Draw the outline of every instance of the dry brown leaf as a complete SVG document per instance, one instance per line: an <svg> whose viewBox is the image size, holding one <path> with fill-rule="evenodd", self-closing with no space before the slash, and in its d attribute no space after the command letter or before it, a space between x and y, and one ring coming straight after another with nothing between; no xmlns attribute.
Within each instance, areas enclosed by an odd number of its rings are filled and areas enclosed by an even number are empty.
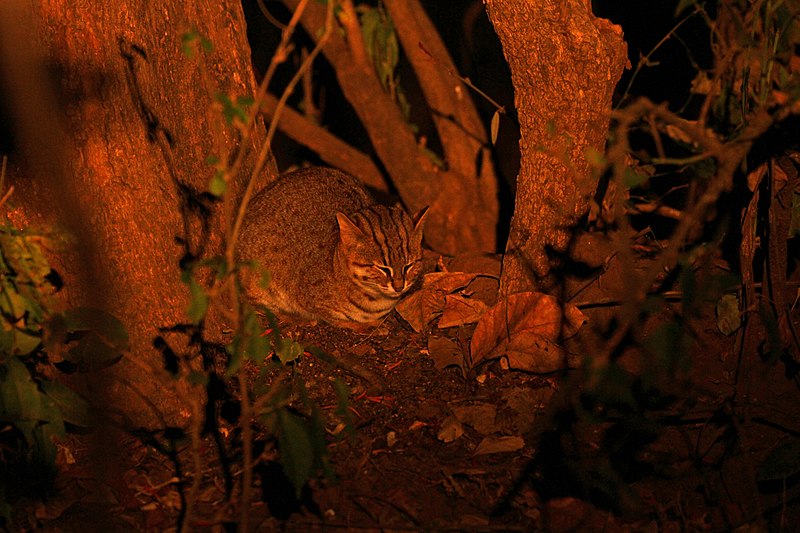
<svg viewBox="0 0 800 533"><path fill-rule="evenodd" d="M747 175L747 182L749 190L753 193L758 188L761 182L767 171L767 163L763 163Z"/></svg>
<svg viewBox="0 0 800 533"><path fill-rule="evenodd" d="M463 296L450 294L445 297L445 306L441 317L438 323L438 327L443 329L477 322L488 307L483 301L477 299L467 298Z"/></svg>
<svg viewBox="0 0 800 533"><path fill-rule="evenodd" d="M423 278L422 288L409 296L399 303L396 308L401 317L409 323L415 331L420 332L424 330L427 324L443 311L445 306L445 296L467 285L480 274L473 273L451 272L436 272L427 274Z"/></svg>
<svg viewBox="0 0 800 533"><path fill-rule="evenodd" d="M500 277L502 265L502 256L480 252L466 253L455 256L447 260L447 266L446 270L454 272L472 272L479 273L496 278Z"/></svg>
<svg viewBox="0 0 800 533"><path fill-rule="evenodd" d="M451 407L453 415L462 423L471 427L481 434L486 435L496 432L497 428L495 424L496 414L496 406L486 403L481 403L473 405L460 405Z"/></svg>
<svg viewBox="0 0 800 533"><path fill-rule="evenodd" d="M448 338L440 337L430 337L428 341L428 350L431 357L437 370L442 371L449 366L455 365L461 368L462 374L466 373L465 365L466 359L466 355L460 346Z"/></svg>
<svg viewBox="0 0 800 533"><path fill-rule="evenodd" d="M447 443L453 442L462 436L464 432L462 425L453 415L444 420L437 434L437 438L441 441Z"/></svg>
<svg viewBox="0 0 800 533"><path fill-rule="evenodd" d="M535 373L544 374L568 368L575 368L575 361L557 344L543 337L528 332L524 332L515 336L505 349L509 368Z"/></svg>
<svg viewBox="0 0 800 533"><path fill-rule="evenodd" d="M487 360L495 359L507 354L510 366L517 369L540 373L554 372L568 366L563 350L555 344L556 340L573 336L587 319L575 305L562 304L555 298L546 294L531 292L524 292L512 295L506 300L500 302L488 310L479 321L471 341L471 363L473 367Z"/></svg>
<svg viewBox="0 0 800 533"><path fill-rule="evenodd" d="M516 451L522 449L524 446L524 438L517 436L502 436L498 437L486 437L480 442L473 454L475 456L496 453L507 453Z"/></svg>

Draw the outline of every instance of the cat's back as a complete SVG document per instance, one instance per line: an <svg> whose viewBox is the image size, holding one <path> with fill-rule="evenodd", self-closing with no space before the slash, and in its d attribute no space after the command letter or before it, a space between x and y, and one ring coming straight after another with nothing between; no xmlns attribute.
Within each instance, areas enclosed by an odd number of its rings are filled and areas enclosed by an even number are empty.
<svg viewBox="0 0 800 533"><path fill-rule="evenodd" d="M333 239L337 231L335 213L351 213L371 204L373 200L356 178L335 169L316 167L310 167L285 174L254 196L250 203L243 223L239 245L240 255L244 257L276 257L289 258L284 255L290 251L313 251L320 248L322 241Z"/></svg>
<svg viewBox="0 0 800 533"><path fill-rule="evenodd" d="M277 180L258 193L251 201L245 223L267 215L270 220L285 220L295 225L318 225L304 222L319 217L329 218L339 211L347 213L353 212L373 203L372 199L358 180L350 175L335 169L318 167L309 167L284 174ZM330 222L332 228L336 218L331 217ZM264 221L260 220L258 225L263 225Z"/></svg>
<svg viewBox="0 0 800 533"><path fill-rule="evenodd" d="M357 179L341 171L322 167L310 167L285 174L254 196L248 205L237 245L237 255L240 260L256 260L260 266L270 272L272 281L267 288L262 287L253 273L246 275L244 282L248 294L256 300L292 314L304 314L316 299L322 299L331 282L333 257L338 240L337 212L352 213L369 205L374 201Z"/></svg>

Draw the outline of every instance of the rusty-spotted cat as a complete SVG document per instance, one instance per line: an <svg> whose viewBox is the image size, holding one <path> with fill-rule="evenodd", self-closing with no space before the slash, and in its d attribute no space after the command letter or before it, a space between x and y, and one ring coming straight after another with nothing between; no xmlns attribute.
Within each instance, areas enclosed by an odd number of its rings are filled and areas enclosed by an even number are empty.
<svg viewBox="0 0 800 533"><path fill-rule="evenodd" d="M256 275L244 276L245 290L252 299L277 312L307 320L320 320L346 326L377 322L390 312L419 277L422 253L421 244L426 208L412 218L399 206L387 206L379 203L355 177L335 169L320 167L310 167L285 174L254 196L248 206L241 230L237 251L239 260L254 260L271 273L271 280L266 289L260 286Z"/></svg>

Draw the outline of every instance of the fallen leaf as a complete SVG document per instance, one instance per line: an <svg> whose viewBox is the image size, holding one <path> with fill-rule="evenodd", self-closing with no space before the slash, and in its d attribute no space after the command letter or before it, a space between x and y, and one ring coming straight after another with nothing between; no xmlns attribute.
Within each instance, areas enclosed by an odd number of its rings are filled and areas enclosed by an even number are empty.
<svg viewBox="0 0 800 533"><path fill-rule="evenodd" d="M568 368L574 368L577 362L575 357L571 357L566 351L553 341L530 333L522 333L516 335L505 348L505 358L501 359L501 367L503 360L507 360L508 368L530 372L544 374Z"/></svg>
<svg viewBox="0 0 800 533"><path fill-rule="evenodd" d="M763 163L747 174L747 182L749 190L753 193L758 188L763 178L766 174L767 170L767 163Z"/></svg>
<svg viewBox="0 0 800 533"><path fill-rule="evenodd" d="M465 287L477 277L482 274L477 273L457 272L433 272L425 275L423 281L422 290L440 290L446 293L451 293L461 288Z"/></svg>
<svg viewBox="0 0 800 533"><path fill-rule="evenodd" d="M479 300L490 306L496 304L498 300L499 278L495 278L486 276L479 276L468 285L462 292L466 296L474 300Z"/></svg>
<svg viewBox="0 0 800 533"><path fill-rule="evenodd" d="M452 272L435 272L424 275L422 288L410 295L398 304L396 309L400 315L415 331L420 332L424 330L427 324L443 311L445 306L445 296L467 285L480 274L474 273Z"/></svg>
<svg viewBox="0 0 800 533"><path fill-rule="evenodd" d="M451 294L445 297L445 304L442 315L438 323L438 327L442 329L452 327L454 327L477 322L488 307L484 302L478 299L467 298L463 296Z"/></svg>
<svg viewBox="0 0 800 533"><path fill-rule="evenodd" d="M453 442L462 436L464 432L462 425L454 416L449 416L443 421L440 429L436 437L441 441L447 443Z"/></svg>
<svg viewBox="0 0 800 533"><path fill-rule="evenodd" d="M736 294L725 294L716 302L716 307L717 325L720 332L727 336L732 335L741 325L741 315L739 309L739 302Z"/></svg>
<svg viewBox="0 0 800 533"><path fill-rule="evenodd" d="M502 255L488 254L481 252L468 253L460 254L448 259L446 263L446 269L453 272L462 272L479 273L496 278L500 278L502 266Z"/></svg>
<svg viewBox="0 0 800 533"><path fill-rule="evenodd" d="M462 374L466 374L466 354L459 345L447 338L441 337L430 337L428 341L428 350L431 357L437 370L442 371L446 368L454 365L461 368Z"/></svg>
<svg viewBox="0 0 800 533"><path fill-rule="evenodd" d="M501 436L497 437L485 437L478 445L473 454L475 456L496 453L507 453L516 451L522 449L525 443L523 438L518 436Z"/></svg>
<svg viewBox="0 0 800 533"><path fill-rule="evenodd" d="M451 407L453 414L461 423L471 427L481 434L486 435L493 433L498 429L495 424L496 414L496 406L486 403L480 403L473 405L460 405Z"/></svg>
<svg viewBox="0 0 800 533"><path fill-rule="evenodd" d="M514 433L524 433L533 429L534 423L545 407L550 401L556 390L548 387L542 387L535 389L524 387L515 387L510 389L505 389L502 393L502 398L511 412L506 418L509 425L515 429Z"/></svg>
<svg viewBox="0 0 800 533"><path fill-rule="evenodd" d="M506 355L511 368L540 373L549 373L568 367L569 362L563 350L554 342L574 335L586 320L585 315L575 306L568 304L562 304L555 298L546 294L531 292L525 292L512 295L506 300L500 302L484 313L477 326L472 337L470 350L472 368L485 361Z"/></svg>

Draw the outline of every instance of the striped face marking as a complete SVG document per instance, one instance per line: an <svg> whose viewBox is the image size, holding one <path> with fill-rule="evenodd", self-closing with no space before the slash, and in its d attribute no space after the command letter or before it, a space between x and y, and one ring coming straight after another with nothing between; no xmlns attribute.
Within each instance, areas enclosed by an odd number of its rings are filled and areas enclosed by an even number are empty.
<svg viewBox="0 0 800 533"><path fill-rule="evenodd" d="M337 214L340 236L339 251L344 259L353 283L354 292L346 294L350 309L350 318L360 321L370 321L379 319L390 311L401 297L415 282L419 274L421 255L422 228L421 219L416 223L400 208L375 205L349 215Z"/></svg>

